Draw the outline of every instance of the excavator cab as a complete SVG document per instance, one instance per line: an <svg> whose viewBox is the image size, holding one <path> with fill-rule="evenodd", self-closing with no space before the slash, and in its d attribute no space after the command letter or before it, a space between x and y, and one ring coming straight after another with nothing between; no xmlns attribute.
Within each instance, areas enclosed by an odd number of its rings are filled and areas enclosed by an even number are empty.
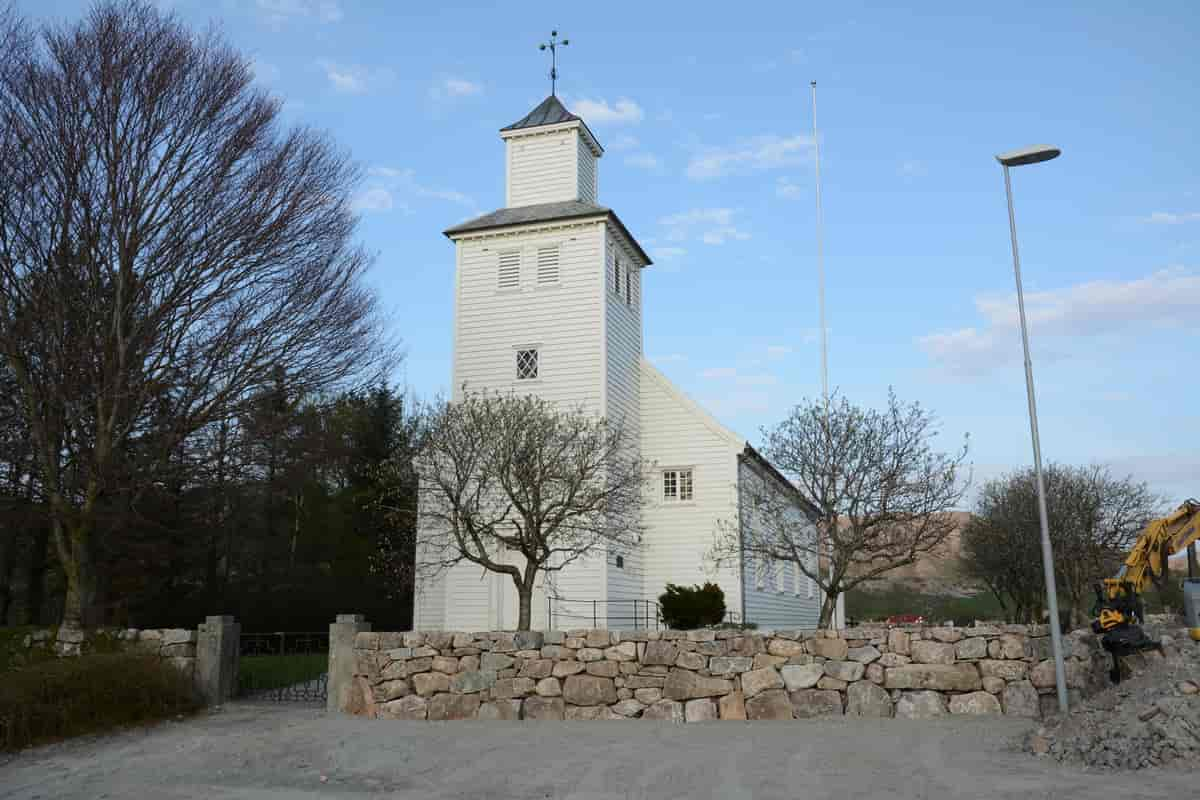
<svg viewBox="0 0 1200 800"><path fill-rule="evenodd" d="M1112 656L1112 667L1109 674L1113 684L1121 682L1120 657L1146 650L1161 649L1161 645L1148 637L1141 626L1145 617L1144 606L1140 596L1132 583L1118 579L1105 579L1103 583L1095 583L1096 602L1091 611L1093 618L1092 629L1101 639L1102 648Z"/></svg>

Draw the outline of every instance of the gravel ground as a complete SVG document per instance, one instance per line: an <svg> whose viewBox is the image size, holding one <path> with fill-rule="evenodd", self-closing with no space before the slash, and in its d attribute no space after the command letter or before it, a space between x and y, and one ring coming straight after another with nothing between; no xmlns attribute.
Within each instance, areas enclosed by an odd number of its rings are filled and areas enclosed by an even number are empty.
<svg viewBox="0 0 1200 800"><path fill-rule="evenodd" d="M1179 769L1190 771L1200 769L1200 645L1190 640L1185 629L1147 626L1147 634L1164 641L1165 658L1153 653L1131 657L1138 662L1137 675L1090 697L1066 717L1054 719L1025 739L1025 749L1064 763L1108 770Z"/></svg>
<svg viewBox="0 0 1200 800"><path fill-rule="evenodd" d="M717 723L682 726L642 721L557 723L369 721L298 706L233 704L193 719L25 751L0 763L0 798L84 799L117 798L254 798L520 798L806 798L896 797L901 798L1094 798L1103 796L1176 798L1194 795L1194 777L1180 773L1091 774L1044 759L1033 759L1011 746L1032 723L1007 718L959 718L927 722L843 718L799 723Z"/></svg>

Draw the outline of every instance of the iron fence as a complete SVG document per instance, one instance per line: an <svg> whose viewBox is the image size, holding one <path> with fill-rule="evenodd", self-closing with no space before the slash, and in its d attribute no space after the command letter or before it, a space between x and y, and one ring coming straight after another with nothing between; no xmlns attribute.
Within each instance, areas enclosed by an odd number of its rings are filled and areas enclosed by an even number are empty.
<svg viewBox="0 0 1200 800"><path fill-rule="evenodd" d="M282 702L324 702L327 697L329 634L325 632L272 632L242 634L239 643L238 695L242 698L261 701Z"/></svg>
<svg viewBox="0 0 1200 800"><path fill-rule="evenodd" d="M553 630L589 627L593 628L628 629L638 630L647 629L659 630L662 626L661 608L656 601L636 599L628 600L583 600L558 597L547 597L547 628Z"/></svg>

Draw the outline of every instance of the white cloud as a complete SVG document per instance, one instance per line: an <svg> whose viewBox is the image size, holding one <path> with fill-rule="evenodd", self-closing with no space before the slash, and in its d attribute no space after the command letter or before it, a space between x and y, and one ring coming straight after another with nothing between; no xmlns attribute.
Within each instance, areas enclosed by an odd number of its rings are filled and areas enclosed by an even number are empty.
<svg viewBox="0 0 1200 800"><path fill-rule="evenodd" d="M782 176L777 179L775 190L776 196L785 199L794 199L800 197L803 191L803 187L793 182L789 177Z"/></svg>
<svg viewBox="0 0 1200 800"><path fill-rule="evenodd" d="M362 94L389 86L395 79L395 73L389 68L371 68L360 65L343 64L323 59L316 62L323 71L334 90L343 93Z"/></svg>
<svg viewBox="0 0 1200 800"><path fill-rule="evenodd" d="M613 142L609 144L607 149L614 151L630 150L636 148L639 143L638 139L628 134L622 134L616 138Z"/></svg>
<svg viewBox="0 0 1200 800"><path fill-rule="evenodd" d="M642 169L655 170L661 166L659 159L652 154L643 152L631 155L625 158L625 164Z"/></svg>
<svg viewBox="0 0 1200 800"><path fill-rule="evenodd" d="M361 192L353 199L351 206L354 211L362 213L391 211L395 206L395 201L390 191L382 187L372 187Z"/></svg>
<svg viewBox="0 0 1200 800"><path fill-rule="evenodd" d="M583 118L586 122L599 125L604 124L636 124L644 118L644 112L638 104L627 98L619 98L612 106L605 100L578 99L572 103L574 113Z"/></svg>
<svg viewBox="0 0 1200 800"><path fill-rule="evenodd" d="M1058 289L1025 294L1028 324L1040 341L1062 339L1082 335L1098 335L1112 333L1132 325L1179 325L1197 319L1200 308L1200 273L1183 267L1172 267L1129 281L1098 280ZM976 297L975 306L986 322L982 325L919 337L918 344L932 359L950 373L964 375L981 374L995 365L1014 358L1014 333L1019 321L1015 295L993 295Z"/></svg>
<svg viewBox="0 0 1200 800"><path fill-rule="evenodd" d="M409 201L417 199L434 199L452 203L473 209L476 204L470 196L456 190L426 186L418 182L412 169L383 166L375 166L368 169L369 187L359 195L355 203L356 210L368 212L388 211L398 207L404 210L409 210L409 204L400 202L395 198L403 198Z"/></svg>
<svg viewBox="0 0 1200 800"><path fill-rule="evenodd" d="M315 20L324 24L335 23L344 19L344 14L339 3L334 0L255 0L255 8L260 18L271 27L278 30L288 22L298 20Z"/></svg>
<svg viewBox="0 0 1200 800"><path fill-rule="evenodd" d="M679 258L687 254L687 250L681 247L664 246L652 248L650 252L651 257L656 261L667 261Z"/></svg>
<svg viewBox="0 0 1200 800"><path fill-rule="evenodd" d="M1180 224L1188 222L1200 221L1200 212L1181 213L1161 212L1153 212L1147 217L1143 218L1143 222L1151 224Z"/></svg>
<svg viewBox="0 0 1200 800"><path fill-rule="evenodd" d="M713 208L709 209L695 209L661 218L658 223L665 228L666 240L674 242L683 242L697 234L704 244L719 245L729 240L745 240L750 238L750 234L738 228L734 221L735 210L726 208Z"/></svg>
<svg viewBox="0 0 1200 800"><path fill-rule="evenodd" d="M435 100L440 101L472 96L483 92L483 84L465 79L453 77L446 77L437 82L430 90L430 96Z"/></svg>
<svg viewBox="0 0 1200 800"><path fill-rule="evenodd" d="M706 148L693 157L686 170L686 176L698 180L797 165L809 160L812 149L812 138L806 135L783 137L773 134L745 139L730 147L720 148Z"/></svg>

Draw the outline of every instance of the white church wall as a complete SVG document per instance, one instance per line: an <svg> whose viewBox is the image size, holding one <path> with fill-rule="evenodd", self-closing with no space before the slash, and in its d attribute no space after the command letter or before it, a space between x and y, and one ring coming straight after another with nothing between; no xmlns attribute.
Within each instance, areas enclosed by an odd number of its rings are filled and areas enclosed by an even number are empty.
<svg viewBox="0 0 1200 800"><path fill-rule="evenodd" d="M506 207L514 207L578 199L580 193L577 160L579 141L578 122L574 127L551 127L524 131L506 136L507 173L506 186Z"/></svg>
<svg viewBox="0 0 1200 800"><path fill-rule="evenodd" d="M764 628L790 629L815 628L819 619L820 597L816 587L793 564L765 563L747 557L743 566L745 614L743 621L752 622ZM744 491L753 494L772 489L782 494L784 490L745 459L739 459L738 480ZM760 530L762 520L751 504L743 504L740 517L743 530ZM806 521L801 509L797 506L794 511L794 520L801 525Z"/></svg>
<svg viewBox="0 0 1200 800"><path fill-rule="evenodd" d="M642 457L654 463L646 513L647 532L643 547L644 596L657 600L668 582L689 585L715 581L725 592L727 610L740 615L741 580L736 567L716 569L706 557L721 523L736 524L737 455L746 444L671 385L669 381L643 358L640 371ZM661 471L665 469L692 470L693 499L689 501L664 501Z"/></svg>
<svg viewBox="0 0 1200 800"><path fill-rule="evenodd" d="M577 181L578 189L577 194L579 200L596 204L598 195L596 157L584 136L580 135L576 139Z"/></svg>

